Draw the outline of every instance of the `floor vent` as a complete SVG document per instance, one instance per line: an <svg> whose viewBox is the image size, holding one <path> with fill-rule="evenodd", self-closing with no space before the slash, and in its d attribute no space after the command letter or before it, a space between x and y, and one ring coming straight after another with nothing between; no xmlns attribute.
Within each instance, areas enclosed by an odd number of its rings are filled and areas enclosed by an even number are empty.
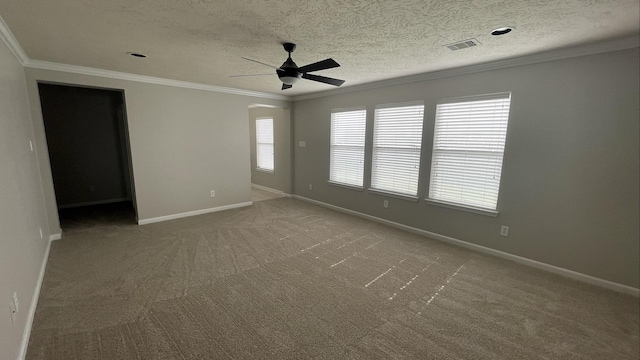
<svg viewBox="0 0 640 360"><path fill-rule="evenodd" d="M478 40L474 39L467 39L469 40L465 40L458 42L446 45L444 45L450 49L450 50L454 51L463 49L476 46L481 44Z"/></svg>

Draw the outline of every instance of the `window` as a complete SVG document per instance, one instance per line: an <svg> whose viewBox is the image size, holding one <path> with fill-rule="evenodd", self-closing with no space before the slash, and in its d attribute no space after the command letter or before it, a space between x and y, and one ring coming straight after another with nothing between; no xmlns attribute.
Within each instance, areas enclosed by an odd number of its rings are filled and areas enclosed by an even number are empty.
<svg viewBox="0 0 640 360"><path fill-rule="evenodd" d="M330 182L347 185L363 187L366 120L366 109L358 109L356 110L341 111L332 112L331 117L330 163Z"/></svg>
<svg viewBox="0 0 640 360"><path fill-rule="evenodd" d="M378 190L416 197L417 193L420 163L421 144L424 112L424 105L414 103L395 107L383 106L376 107L375 113L371 189Z"/></svg>
<svg viewBox="0 0 640 360"><path fill-rule="evenodd" d="M510 93L495 94L438 101L436 115L431 173L430 179L429 199L470 207L496 211L510 104Z"/></svg>
<svg viewBox="0 0 640 360"><path fill-rule="evenodd" d="M273 118L262 118L256 120L256 135L257 169L272 172L274 171L274 141Z"/></svg>

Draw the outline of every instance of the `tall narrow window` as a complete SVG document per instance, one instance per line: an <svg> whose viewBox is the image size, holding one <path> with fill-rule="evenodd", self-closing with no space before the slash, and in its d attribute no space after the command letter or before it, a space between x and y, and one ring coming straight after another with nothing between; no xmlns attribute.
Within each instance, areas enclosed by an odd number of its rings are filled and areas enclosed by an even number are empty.
<svg viewBox="0 0 640 360"><path fill-rule="evenodd" d="M330 169L330 182L359 187L363 187L366 121L366 109L355 109L357 110L339 111L334 111L331 115Z"/></svg>
<svg viewBox="0 0 640 360"><path fill-rule="evenodd" d="M256 120L256 149L257 169L272 172L274 171L274 141L273 118L262 118Z"/></svg>
<svg viewBox="0 0 640 360"><path fill-rule="evenodd" d="M496 211L497 204L510 105L510 93L495 94L443 100L438 102L436 116L431 174L430 178L429 199L470 207Z"/></svg>
<svg viewBox="0 0 640 360"><path fill-rule="evenodd" d="M377 106L375 112L371 189L411 196L417 196L420 163L420 159L424 110L424 105L415 103L399 106Z"/></svg>

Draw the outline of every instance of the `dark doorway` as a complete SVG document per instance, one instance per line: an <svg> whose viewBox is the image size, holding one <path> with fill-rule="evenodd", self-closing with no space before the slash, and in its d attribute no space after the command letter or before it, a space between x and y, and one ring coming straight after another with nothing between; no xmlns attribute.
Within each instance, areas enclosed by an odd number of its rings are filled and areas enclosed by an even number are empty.
<svg viewBox="0 0 640 360"><path fill-rule="evenodd" d="M134 193L132 177L124 98L123 91L43 83L38 83L43 116L56 198L62 227L65 227L66 214L70 213L87 215L100 213L100 208L113 209L115 204L122 203L120 207L128 209L132 222L135 221Z"/></svg>

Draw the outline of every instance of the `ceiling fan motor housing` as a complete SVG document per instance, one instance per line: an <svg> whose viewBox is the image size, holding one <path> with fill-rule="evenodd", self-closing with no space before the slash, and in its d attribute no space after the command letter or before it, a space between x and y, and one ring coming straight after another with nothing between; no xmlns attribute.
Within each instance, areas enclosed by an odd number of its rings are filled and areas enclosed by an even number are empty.
<svg viewBox="0 0 640 360"><path fill-rule="evenodd" d="M284 84L291 85L298 81L303 73L298 72L298 67L294 61L289 57L276 72L279 78Z"/></svg>
<svg viewBox="0 0 640 360"><path fill-rule="evenodd" d="M300 78L328 84L336 86L340 86L346 81L338 79L311 74L308 73L333 68L341 66L336 61L330 58L300 67L291 59L291 53L295 50L296 45L292 43L283 43L284 50L289 54L287 60L278 68L276 68L276 73L280 81L283 83L282 90L290 89ZM267 66L274 67L274 66L255 60L243 57L243 59L262 64Z"/></svg>

